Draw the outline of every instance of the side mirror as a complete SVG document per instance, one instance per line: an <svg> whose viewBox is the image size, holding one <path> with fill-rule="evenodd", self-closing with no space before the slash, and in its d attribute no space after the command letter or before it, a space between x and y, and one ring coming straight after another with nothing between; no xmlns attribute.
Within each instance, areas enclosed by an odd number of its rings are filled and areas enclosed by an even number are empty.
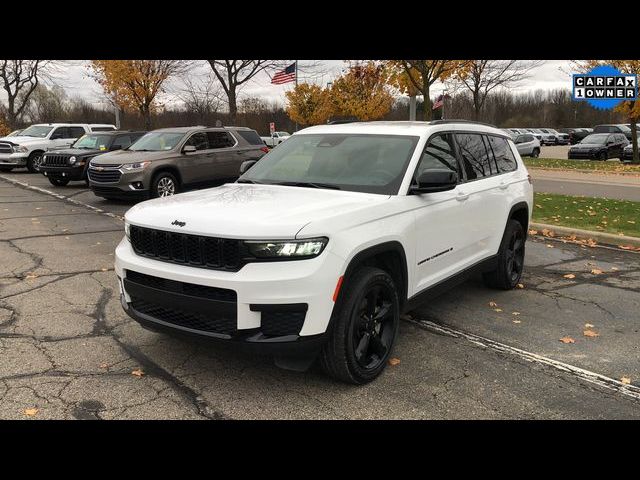
<svg viewBox="0 0 640 480"><path fill-rule="evenodd" d="M249 161L244 161L240 166L239 172L241 175L248 171L257 161L255 160L247 160Z"/></svg>
<svg viewBox="0 0 640 480"><path fill-rule="evenodd" d="M183 153L186 154L193 153L197 151L195 146L191 145L185 145L183 149Z"/></svg>
<svg viewBox="0 0 640 480"><path fill-rule="evenodd" d="M458 176L456 172L446 169L433 169L424 171L417 180L418 184L410 187L410 193L418 194L439 192L452 190L457 186L458 180Z"/></svg>
<svg viewBox="0 0 640 480"><path fill-rule="evenodd" d="M606 144L609 145L611 145L615 143L613 140L608 140Z"/></svg>

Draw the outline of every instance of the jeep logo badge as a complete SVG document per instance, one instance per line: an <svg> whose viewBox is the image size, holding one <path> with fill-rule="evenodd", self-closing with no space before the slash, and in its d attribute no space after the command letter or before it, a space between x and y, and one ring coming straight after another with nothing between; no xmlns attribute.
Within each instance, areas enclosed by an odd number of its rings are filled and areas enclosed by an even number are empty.
<svg viewBox="0 0 640 480"><path fill-rule="evenodd" d="M186 222L182 222L177 220L174 220L171 224L171 225L175 225L180 227L184 227L186 224Z"/></svg>

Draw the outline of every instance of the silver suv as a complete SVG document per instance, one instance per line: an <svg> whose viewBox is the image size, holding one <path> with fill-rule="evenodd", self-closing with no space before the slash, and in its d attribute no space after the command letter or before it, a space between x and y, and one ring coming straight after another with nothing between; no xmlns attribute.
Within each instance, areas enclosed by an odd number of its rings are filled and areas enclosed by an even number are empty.
<svg viewBox="0 0 640 480"><path fill-rule="evenodd" d="M154 198L174 195L187 186L203 186L217 184L235 180L239 176L242 163L246 161L255 161L262 157L268 150L261 138L254 130L244 127L210 127L198 126L161 129L147 133L126 149L103 154L91 161L88 171L88 177L91 188L96 195L109 199L128 197Z"/></svg>

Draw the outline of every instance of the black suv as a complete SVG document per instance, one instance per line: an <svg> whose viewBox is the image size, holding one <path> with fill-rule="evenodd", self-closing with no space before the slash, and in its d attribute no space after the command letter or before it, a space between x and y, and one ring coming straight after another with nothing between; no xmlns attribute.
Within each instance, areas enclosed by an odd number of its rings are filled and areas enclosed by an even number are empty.
<svg viewBox="0 0 640 480"><path fill-rule="evenodd" d="M86 181L88 186L87 170L90 160L99 155L112 151L126 149L147 132L141 131L103 131L87 134L78 139L70 148L64 149L47 151L43 156L40 170L49 180L52 185L59 186L65 186L71 181Z"/></svg>
<svg viewBox="0 0 640 480"><path fill-rule="evenodd" d="M611 124L607 125L598 125L593 128L593 133L619 133L624 134L627 139L630 140L632 139L632 132L630 127L624 124Z"/></svg>
<svg viewBox="0 0 640 480"><path fill-rule="evenodd" d="M626 137L621 133L615 133L611 134L603 133L595 133L587 136L579 143L570 148L568 154L568 159L585 159L606 160L610 158L622 158L623 150L629 143Z"/></svg>

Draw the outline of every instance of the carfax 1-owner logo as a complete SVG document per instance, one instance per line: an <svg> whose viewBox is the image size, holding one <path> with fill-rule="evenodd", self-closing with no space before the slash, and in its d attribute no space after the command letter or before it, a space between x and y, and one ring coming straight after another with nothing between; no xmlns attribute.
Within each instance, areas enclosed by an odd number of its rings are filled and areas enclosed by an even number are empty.
<svg viewBox="0 0 640 480"><path fill-rule="evenodd" d="M632 74L624 74L612 66L599 66L594 68L586 74L573 74L573 100L585 100L594 107L601 109L612 109L624 101L632 101L636 100L638 95L637 76Z"/></svg>

